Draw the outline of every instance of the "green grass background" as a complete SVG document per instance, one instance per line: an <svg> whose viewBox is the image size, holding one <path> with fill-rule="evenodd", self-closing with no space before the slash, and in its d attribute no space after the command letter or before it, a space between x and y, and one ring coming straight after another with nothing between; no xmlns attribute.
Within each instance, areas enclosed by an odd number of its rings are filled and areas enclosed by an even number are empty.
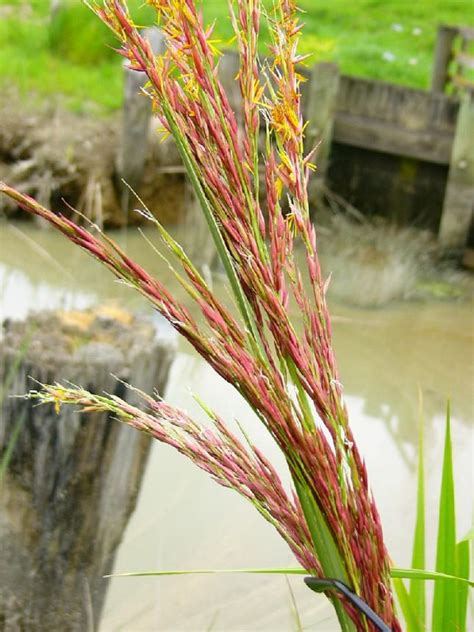
<svg viewBox="0 0 474 632"><path fill-rule="evenodd" d="M111 48L116 44L110 33L79 0L66 0L66 7L51 20L49 0L0 0L0 87L14 83L24 93L36 98L57 93L63 94L71 109L80 110L92 107L101 112L109 112L120 106L121 98L120 59ZM390 81L421 88L429 88L437 26L441 23L472 25L474 21L474 3L470 0L307 0L300 0L299 5L303 11L302 18L306 25L301 45L302 52L312 53L311 61L329 60L338 62L343 73ZM225 0L203 0L206 19L216 21L216 34L224 47L231 45L232 32ZM139 0L128 0L137 24L146 25L153 22L153 12ZM265 49L265 32L263 30L262 53Z"/></svg>

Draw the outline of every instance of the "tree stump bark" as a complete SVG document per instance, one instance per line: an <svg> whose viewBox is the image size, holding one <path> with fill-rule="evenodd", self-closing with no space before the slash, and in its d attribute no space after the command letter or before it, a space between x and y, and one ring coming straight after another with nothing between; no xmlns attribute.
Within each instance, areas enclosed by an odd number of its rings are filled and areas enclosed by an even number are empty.
<svg viewBox="0 0 474 632"><path fill-rule="evenodd" d="M0 630L89 631L97 628L107 587L103 576L111 571L116 551L129 518L134 509L150 446L149 438L111 419L109 415L95 413L83 415L66 406L57 413L49 406L36 406L33 401L11 396L23 394L36 387L30 377L45 383L70 381L97 393L105 391L137 403L138 395L112 376L111 373L148 393L164 390L174 352L173 338L161 336L150 322L117 310L101 308L92 312L43 313L29 317L25 322L6 322L0 347L3 358L0 368L0 383L5 385L0 424L0 460L8 447L16 425L22 423L8 468L0 484L0 536L1 540L0 589ZM19 355L22 344L26 351Z"/></svg>

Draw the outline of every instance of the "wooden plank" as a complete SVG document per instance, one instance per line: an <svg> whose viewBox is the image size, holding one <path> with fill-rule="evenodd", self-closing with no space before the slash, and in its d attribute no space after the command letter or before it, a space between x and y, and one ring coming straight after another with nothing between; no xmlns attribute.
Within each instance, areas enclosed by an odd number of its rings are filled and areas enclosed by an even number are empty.
<svg viewBox="0 0 474 632"><path fill-rule="evenodd" d="M457 99L441 94L437 94L379 81L355 78L342 75L340 84L334 130L334 139L338 142L385 153L404 156L439 164L449 164L459 104Z"/></svg>
<svg viewBox="0 0 474 632"><path fill-rule="evenodd" d="M446 131L454 135L459 104L458 99L442 94L434 94L426 91L381 81L365 79L341 75L340 90L337 100L337 112L362 116L398 125L409 130L432 129L438 131Z"/></svg>
<svg viewBox="0 0 474 632"><path fill-rule="evenodd" d="M327 170L330 150L332 140L337 97L339 92L339 74L338 65L331 63L318 63L313 67L306 97L306 108L305 117L309 122L306 137L307 152L316 148L315 156L313 161L317 166L316 176L323 181Z"/></svg>
<svg viewBox="0 0 474 632"><path fill-rule="evenodd" d="M448 81L448 71L450 62L452 58L452 52L454 40L459 33L459 29L453 26L441 25L438 29L432 78L432 84L431 88L434 93L443 93Z"/></svg>
<svg viewBox="0 0 474 632"><path fill-rule="evenodd" d="M462 249L467 240L472 218L474 202L474 94L466 93L463 98L459 113L457 128L453 146L452 157L439 233L439 240L442 246L449 250Z"/></svg>
<svg viewBox="0 0 474 632"><path fill-rule="evenodd" d="M122 116L121 139L117 159L117 171L119 178L125 180L132 189L138 192L142 179L148 147L149 128L152 115L152 109L151 100L143 95L142 91L147 81L145 73L137 72L128 68L128 59L124 63L124 98ZM164 51L165 44L163 35L159 29L154 26L145 30L144 34L150 43L154 52L158 54ZM123 213L127 216L131 206L135 202L128 187L120 183L121 195L121 205Z"/></svg>
<svg viewBox="0 0 474 632"><path fill-rule="evenodd" d="M451 80L453 85L458 88L462 90L473 90L474 88L474 81L465 78L461 76L454 76Z"/></svg>
<svg viewBox="0 0 474 632"><path fill-rule="evenodd" d="M240 68L240 62L238 54L234 51L230 51L226 50L219 61L218 72L218 77L223 87L232 109L236 115L239 126L243 124L243 103L238 76Z"/></svg>
<svg viewBox="0 0 474 632"><path fill-rule="evenodd" d="M449 164L450 160L453 141L453 135L449 133L435 130L411 130L389 122L345 113L336 113L333 140L339 143L385 153L413 158L437 164Z"/></svg>
<svg viewBox="0 0 474 632"><path fill-rule="evenodd" d="M461 66L465 68L472 69L474 69L474 56L464 52L460 52L455 55L455 59L457 63Z"/></svg>
<svg viewBox="0 0 474 632"><path fill-rule="evenodd" d="M460 26L459 28L458 26L458 31L461 37L465 40L469 42L470 41L474 41L474 28L472 27Z"/></svg>
<svg viewBox="0 0 474 632"><path fill-rule="evenodd" d="M474 271L474 249L469 249L469 248L464 251L462 261L462 265L472 271Z"/></svg>

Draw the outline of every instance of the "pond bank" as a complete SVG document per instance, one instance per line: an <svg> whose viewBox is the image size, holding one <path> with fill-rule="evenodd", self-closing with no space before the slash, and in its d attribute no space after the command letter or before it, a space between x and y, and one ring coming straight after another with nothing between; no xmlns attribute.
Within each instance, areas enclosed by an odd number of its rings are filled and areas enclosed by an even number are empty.
<svg viewBox="0 0 474 632"><path fill-rule="evenodd" d="M66 204L76 209L87 218L103 226L118 227L140 223L142 219L135 213L124 214L121 208L117 182L116 163L119 139L119 115L115 114L105 118L100 118L72 113L59 104L48 104L26 105L14 90L0 93L0 179L37 199L41 204L66 215L73 214ZM157 160L164 162L163 151L157 138L150 144L140 194L145 203L154 211L161 221L168 223L178 222L183 215L185 206L184 183L184 174L156 174ZM10 217L18 216L21 212L3 195L0 199L0 212Z"/></svg>

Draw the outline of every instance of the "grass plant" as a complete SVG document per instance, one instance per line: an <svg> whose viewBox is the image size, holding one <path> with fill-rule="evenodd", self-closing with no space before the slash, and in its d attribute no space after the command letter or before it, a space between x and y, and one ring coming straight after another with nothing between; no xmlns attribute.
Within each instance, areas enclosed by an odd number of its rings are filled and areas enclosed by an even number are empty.
<svg viewBox="0 0 474 632"><path fill-rule="evenodd" d="M426 604L425 583L414 576L410 580L408 590L402 579L398 578L393 581L407 628L407 632L422 632L428 629L450 632L467 632L467 611L469 583L461 580L468 580L470 567L470 550L473 534L469 534L458 543L456 536L455 493L451 434L450 407L448 403L446 419L445 440L439 500L439 516L437 540L436 565L436 572L452 575L457 578L449 581L439 580L435 582L430 626ZM417 509L412 561L413 569L425 569L425 501L424 482L425 478L423 444L423 424L420 425Z"/></svg>
<svg viewBox="0 0 474 632"><path fill-rule="evenodd" d="M140 211L154 223L169 250L168 265L200 311L197 319L164 287L99 230L88 230L45 208L31 198L0 182L0 190L31 214L38 215L102 263L120 279L143 295L194 347L212 367L244 397L282 451L292 478L292 489L287 492L269 459L243 434L238 436L202 401L212 427L197 425L186 413L144 392L142 409L111 395L91 393L79 387L63 384L45 385L31 396L44 403L77 405L81 411L109 411L123 422L177 449L222 485L233 489L249 500L287 542L303 572L317 578L332 578L347 586L394 632L402 629L395 613L391 577L394 573L384 542L381 521L368 484L368 475L351 430L332 345L331 325L326 302L327 281L322 277L318 259L315 230L309 216L307 185L313 165L304 151L304 124L301 114L300 78L297 67L305 58L297 52L301 26L294 0L276 0L270 9L258 0L236 0L231 3L233 26L241 62L239 77L244 106L242 130L217 77L219 56L212 27L207 27L193 0L146 0L155 11L168 43L166 54L156 57L136 26L123 0L105 0L90 6L121 42L121 53L135 71L147 74L147 93L166 133L174 137L222 261L234 301L234 309L223 306L181 247L145 208ZM334 604L342 631L367 631L377 629L344 595L326 586L326 595ZM260 65L258 56L261 20L263 16L272 59ZM297 304L303 318L302 332L291 322L288 307L291 300ZM264 168L266 207L261 204L259 166ZM295 258L296 245L304 251L305 269L300 269ZM267 130L263 157L258 149L261 126ZM452 573L457 567L439 563L441 572ZM281 210L284 198L289 210L285 216Z"/></svg>

